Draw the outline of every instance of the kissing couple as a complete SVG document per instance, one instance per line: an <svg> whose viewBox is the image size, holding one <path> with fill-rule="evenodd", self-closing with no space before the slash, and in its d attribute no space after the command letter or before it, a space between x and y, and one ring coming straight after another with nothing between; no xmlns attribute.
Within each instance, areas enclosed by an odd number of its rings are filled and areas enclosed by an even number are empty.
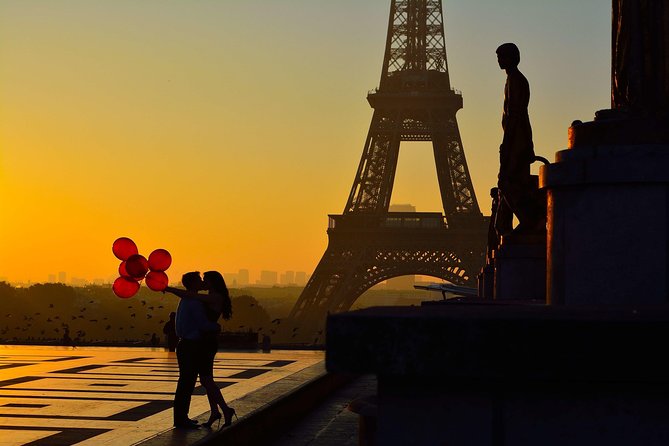
<svg viewBox="0 0 669 446"><path fill-rule="evenodd" d="M179 371L179 376L174 399L174 426L179 429L195 429L199 427L198 423L188 417L191 399L198 375L201 385L205 388L211 411L209 420L201 425L210 428L214 422L220 423L221 417L220 406L224 419L224 427L231 424L235 409L228 406L213 378L213 365L215 356L218 350L218 336L221 330L218 321L221 317L225 320L229 320L232 314L231 300L223 277L218 271L208 271L201 277L199 272L187 272L182 277L182 284L186 290L167 286L163 292L169 292L180 298L176 313L175 329L179 339L176 349Z"/></svg>

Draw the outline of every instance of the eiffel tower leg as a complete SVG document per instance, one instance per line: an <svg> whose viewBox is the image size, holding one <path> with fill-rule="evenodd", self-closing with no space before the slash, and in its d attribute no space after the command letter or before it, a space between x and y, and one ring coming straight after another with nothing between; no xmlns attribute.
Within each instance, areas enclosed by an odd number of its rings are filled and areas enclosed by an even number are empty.
<svg viewBox="0 0 669 446"><path fill-rule="evenodd" d="M453 114L432 113L433 141L433 147L442 201L446 216L469 214L474 215L480 219L480 212L474 192L473 186L465 158L462 142L454 111Z"/></svg>
<svg viewBox="0 0 669 446"><path fill-rule="evenodd" d="M400 137L399 133L401 126L399 119L399 110L376 110L373 116L364 150L344 212L361 212L365 213L376 212L387 212L390 202L396 169L400 143Z"/></svg>
<svg viewBox="0 0 669 446"><path fill-rule="evenodd" d="M290 314L289 318L294 326L290 326L294 333L287 333L290 337L289 342L303 342L317 344L323 342L325 337L323 330L328 313L341 311L342 298L348 291L355 280L354 276L365 256L363 247L329 246L323 256Z"/></svg>

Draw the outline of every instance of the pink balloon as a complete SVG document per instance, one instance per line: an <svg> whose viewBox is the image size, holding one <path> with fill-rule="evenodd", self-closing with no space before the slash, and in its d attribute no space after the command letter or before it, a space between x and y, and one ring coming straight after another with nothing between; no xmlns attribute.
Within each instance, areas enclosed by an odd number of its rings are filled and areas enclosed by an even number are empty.
<svg viewBox="0 0 669 446"><path fill-rule="evenodd" d="M138 253L138 249L135 243L130 239L126 237L121 237L114 241L112 248L113 254L119 259L123 261L127 260L131 256Z"/></svg>
<svg viewBox="0 0 669 446"><path fill-rule="evenodd" d="M135 295L140 287L139 283L132 279L124 277L118 277L115 281L112 287L113 291L118 297L126 299L131 297Z"/></svg>
<svg viewBox="0 0 669 446"><path fill-rule="evenodd" d="M148 262L149 270L158 272L165 271L169 268L172 262L172 258L170 253L164 249L156 249L149 255Z"/></svg>
<svg viewBox="0 0 669 446"><path fill-rule="evenodd" d="M139 254L134 254L127 259L125 263L125 267L128 274L133 278L137 280L141 280L145 276L148 271L148 263L147 259L143 256Z"/></svg>
<svg viewBox="0 0 669 446"><path fill-rule="evenodd" d="M146 279L146 284L151 290L156 291L163 291L168 285L169 281L168 277L166 273L162 271L152 271L147 274Z"/></svg>

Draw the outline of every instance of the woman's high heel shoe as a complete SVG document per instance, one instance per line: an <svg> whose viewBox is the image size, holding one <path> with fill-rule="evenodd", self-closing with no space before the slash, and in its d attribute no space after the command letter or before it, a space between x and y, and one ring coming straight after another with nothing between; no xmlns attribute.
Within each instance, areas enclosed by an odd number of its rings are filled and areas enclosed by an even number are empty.
<svg viewBox="0 0 669 446"><path fill-rule="evenodd" d="M232 418L233 414L238 420L235 409L228 406L229 407L222 408L224 417L225 419L224 427L230 426L232 423Z"/></svg>
<svg viewBox="0 0 669 446"><path fill-rule="evenodd" d="M203 423L202 425L207 428L211 428L212 424L216 421L220 424L221 417L221 413L219 412L212 412L207 422Z"/></svg>

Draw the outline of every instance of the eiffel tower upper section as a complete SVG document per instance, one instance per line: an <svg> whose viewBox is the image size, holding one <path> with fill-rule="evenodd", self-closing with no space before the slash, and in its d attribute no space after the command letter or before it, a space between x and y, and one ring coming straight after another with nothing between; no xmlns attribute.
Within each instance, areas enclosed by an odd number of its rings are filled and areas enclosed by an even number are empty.
<svg viewBox="0 0 669 446"><path fill-rule="evenodd" d="M441 0L392 0L383 65L379 88L369 93L367 99L375 111L359 167L343 214L380 214L388 212L397 162L400 141L432 141L440 190L445 216L453 221L457 220L456 215L481 216L466 162L455 114L462 106L462 95L451 88L446 54Z"/></svg>

